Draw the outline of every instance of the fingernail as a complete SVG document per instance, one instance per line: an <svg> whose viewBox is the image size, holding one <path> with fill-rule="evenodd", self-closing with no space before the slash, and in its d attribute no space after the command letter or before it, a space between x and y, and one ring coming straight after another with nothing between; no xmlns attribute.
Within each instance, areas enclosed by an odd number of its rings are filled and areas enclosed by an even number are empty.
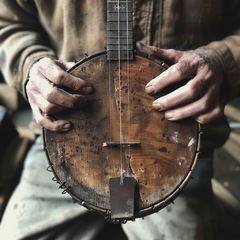
<svg viewBox="0 0 240 240"><path fill-rule="evenodd" d="M156 110L161 111L162 109L161 104L160 106L159 102L155 101L157 102L154 102L152 103L152 107Z"/></svg>
<svg viewBox="0 0 240 240"><path fill-rule="evenodd" d="M92 87L85 87L82 89L83 93L88 94L92 93L93 89Z"/></svg>
<svg viewBox="0 0 240 240"><path fill-rule="evenodd" d="M63 125L62 130L65 131L69 131L71 128L71 124L69 123L67 123Z"/></svg>
<svg viewBox="0 0 240 240"><path fill-rule="evenodd" d="M165 118L169 120L173 118L173 116L172 112L165 112Z"/></svg>
<svg viewBox="0 0 240 240"><path fill-rule="evenodd" d="M150 95L155 93L155 88L152 86L146 86L145 91L146 93Z"/></svg>

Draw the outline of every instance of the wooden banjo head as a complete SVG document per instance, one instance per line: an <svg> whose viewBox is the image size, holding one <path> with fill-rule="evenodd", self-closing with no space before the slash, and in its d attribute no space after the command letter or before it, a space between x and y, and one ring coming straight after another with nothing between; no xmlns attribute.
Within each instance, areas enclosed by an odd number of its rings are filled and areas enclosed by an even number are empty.
<svg viewBox="0 0 240 240"><path fill-rule="evenodd" d="M85 108L58 113L55 117L66 119L72 122L73 128L67 132L53 132L43 129L43 135L46 154L50 165L57 181L65 191L70 194L75 201L88 208L104 214L111 221L120 222L145 216L161 209L174 200L189 179L197 160L199 148L199 126L194 120L190 119L175 122L166 120L163 112L154 111L151 106L154 99L160 96L150 96L143 91L148 82L165 70L163 64L136 54L134 61L108 62L105 53L100 53L80 62L71 70L71 74L88 81L94 86L94 92L89 98L89 102Z"/></svg>

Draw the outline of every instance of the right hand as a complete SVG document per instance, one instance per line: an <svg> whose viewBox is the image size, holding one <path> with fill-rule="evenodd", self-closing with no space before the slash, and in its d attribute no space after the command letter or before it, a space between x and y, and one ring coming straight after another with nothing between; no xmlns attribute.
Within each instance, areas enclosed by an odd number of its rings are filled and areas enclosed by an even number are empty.
<svg viewBox="0 0 240 240"><path fill-rule="evenodd" d="M71 122L63 119L59 119L57 120L49 116L52 114L63 111L67 109L75 109L83 106L87 101L86 95L91 94L93 89L91 85L87 84L87 82L70 74L65 71L75 64L72 62L66 62L55 60L48 58L42 58L31 67L29 74L29 80L26 86L26 92L30 105L32 109L34 118L39 125L49 130L54 131L67 131L71 129ZM71 93L65 91L64 88L69 89Z"/></svg>
<svg viewBox="0 0 240 240"><path fill-rule="evenodd" d="M165 112L165 118L171 121L181 120L192 116L199 123L204 124L215 120L219 118L223 115L223 104L220 93L222 85L224 81L224 74L221 63L213 50L209 49L198 49L190 51L180 51L172 49L162 49L152 46L148 46L138 43L138 48L139 50L157 58L172 64L168 69L150 81L146 86L146 92L151 95L158 93L174 83L183 81L189 78L189 81L179 87L175 90L155 100L152 105L155 110Z"/></svg>

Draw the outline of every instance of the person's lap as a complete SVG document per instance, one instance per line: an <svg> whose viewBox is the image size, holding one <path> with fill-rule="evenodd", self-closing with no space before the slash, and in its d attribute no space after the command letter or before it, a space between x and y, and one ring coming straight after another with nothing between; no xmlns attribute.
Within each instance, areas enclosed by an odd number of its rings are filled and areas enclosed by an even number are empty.
<svg viewBox="0 0 240 240"><path fill-rule="evenodd" d="M42 138L38 138L28 155L25 164L24 170L20 182L12 196L5 211L0 227L0 239L16 240L19 239L54 239L58 240L71 239L98 239L97 235L103 228L105 221L102 215L97 214L93 214L83 207L77 204L73 204L71 197L67 194L62 195L62 189L58 189L58 184L51 180L53 175L46 170L48 165L43 148ZM139 239L174 239L185 239L189 240L196 239L209 239L207 238L195 238L195 235L205 231L205 222L209 223L211 204L211 186L212 162L211 158L200 158L198 162L196 171L194 173L195 177L189 183L184 193L177 198L174 203L156 213L142 219L138 219L133 222L129 222L123 225L123 229L130 240Z"/></svg>

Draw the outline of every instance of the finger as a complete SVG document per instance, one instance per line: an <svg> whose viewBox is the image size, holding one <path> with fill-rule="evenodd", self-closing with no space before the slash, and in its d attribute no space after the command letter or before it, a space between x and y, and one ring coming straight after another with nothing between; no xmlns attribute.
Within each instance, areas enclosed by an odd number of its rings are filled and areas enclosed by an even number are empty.
<svg viewBox="0 0 240 240"><path fill-rule="evenodd" d="M34 77L35 81L28 82L30 83L28 84L33 84L37 81L38 85L34 87L27 86L30 88L28 95L32 95L34 91L33 89L37 89L39 96L41 92L41 94L46 101L44 101L41 97L41 100L38 96L38 106L42 106L42 102L44 105L46 109L47 107L47 102L58 106L60 107L55 110L59 109L70 108L78 108L83 106L86 104L87 100L86 96L77 94L71 94L68 92L62 89L57 87L57 86L50 82L42 76L40 75L35 75ZM49 114L55 112L57 111L53 111L47 112L49 111L44 111L44 107L42 110L45 112Z"/></svg>
<svg viewBox="0 0 240 240"><path fill-rule="evenodd" d="M75 65L75 62L70 62L59 60L55 60L55 61L58 66L66 71L71 68Z"/></svg>
<svg viewBox="0 0 240 240"><path fill-rule="evenodd" d="M210 75L209 70L207 67L200 67L202 60L198 55L190 53L186 53L188 54L183 54L181 58L178 63L175 64L170 67L165 71L155 78L148 83L145 90L148 94L155 94L170 85L181 81L184 83L188 80L194 78L193 84L195 83L200 84L200 88L202 88L203 83L206 79L210 79Z"/></svg>
<svg viewBox="0 0 240 240"><path fill-rule="evenodd" d="M71 124L69 121L63 120L55 120L52 118L43 113L40 108L38 108L36 104L34 102L30 102L30 103L32 110L33 116L37 123L38 124L43 127L51 131L61 132L63 131L67 131L71 129Z"/></svg>
<svg viewBox="0 0 240 240"><path fill-rule="evenodd" d="M187 103L192 101L193 99L193 95L187 86L185 85L170 93L166 95L155 100L152 104L153 109L160 111L166 110L178 107L179 106L184 105Z"/></svg>
<svg viewBox="0 0 240 240"><path fill-rule="evenodd" d="M87 99L85 95L74 94L70 94L70 93L62 89L55 86L54 86L51 91L46 93L44 92L42 92L44 98L50 103L52 103L56 105L63 106L61 107L76 109L85 106L87 102Z"/></svg>
<svg viewBox="0 0 240 240"><path fill-rule="evenodd" d="M63 111L67 109L66 107L61 106L57 104L53 104L48 102L42 95L34 91L33 90L29 96L29 99L33 99L34 97L34 101L35 105L37 105L41 111L42 112L49 115L55 113ZM35 95L32 95L33 94Z"/></svg>
<svg viewBox="0 0 240 240"><path fill-rule="evenodd" d="M179 106L184 105L197 99L203 96L203 94L205 91L206 85L204 81L202 78L201 73L194 78L189 81L184 85L169 93L155 100L152 105L155 110L167 110L173 108L175 108Z"/></svg>
<svg viewBox="0 0 240 240"><path fill-rule="evenodd" d="M137 47L140 51L152 56L153 56L167 62L172 63L177 63L182 56L182 52L172 49L164 49L158 48L154 46L148 46L143 44L139 42L137 43Z"/></svg>
<svg viewBox="0 0 240 240"><path fill-rule="evenodd" d="M153 79L146 85L145 89L146 93L151 94L155 94L169 86L173 84L181 81L185 82L188 77L195 71L195 68L193 68L186 63L184 62L180 62L176 64L175 64L170 67L165 71L160 74L160 75Z"/></svg>
<svg viewBox="0 0 240 240"><path fill-rule="evenodd" d="M58 86L65 87L72 90L76 92L79 92L85 94L90 94L93 90L91 86L85 81L70 74L65 71L60 67L52 60L47 58L44 58L39 61L39 70L42 75L47 79L53 83Z"/></svg>
<svg viewBox="0 0 240 240"><path fill-rule="evenodd" d="M204 95L203 97L195 101L183 106L179 107L175 109L167 110L165 113L165 118L169 120L174 121L184 119L190 117L197 116L205 113L209 110L210 106L210 101L207 95Z"/></svg>
<svg viewBox="0 0 240 240"><path fill-rule="evenodd" d="M201 124L203 124L211 122L217 119L221 116L223 115L223 109L218 106L215 107L209 111L203 114L201 114L197 116L194 117L195 120Z"/></svg>

